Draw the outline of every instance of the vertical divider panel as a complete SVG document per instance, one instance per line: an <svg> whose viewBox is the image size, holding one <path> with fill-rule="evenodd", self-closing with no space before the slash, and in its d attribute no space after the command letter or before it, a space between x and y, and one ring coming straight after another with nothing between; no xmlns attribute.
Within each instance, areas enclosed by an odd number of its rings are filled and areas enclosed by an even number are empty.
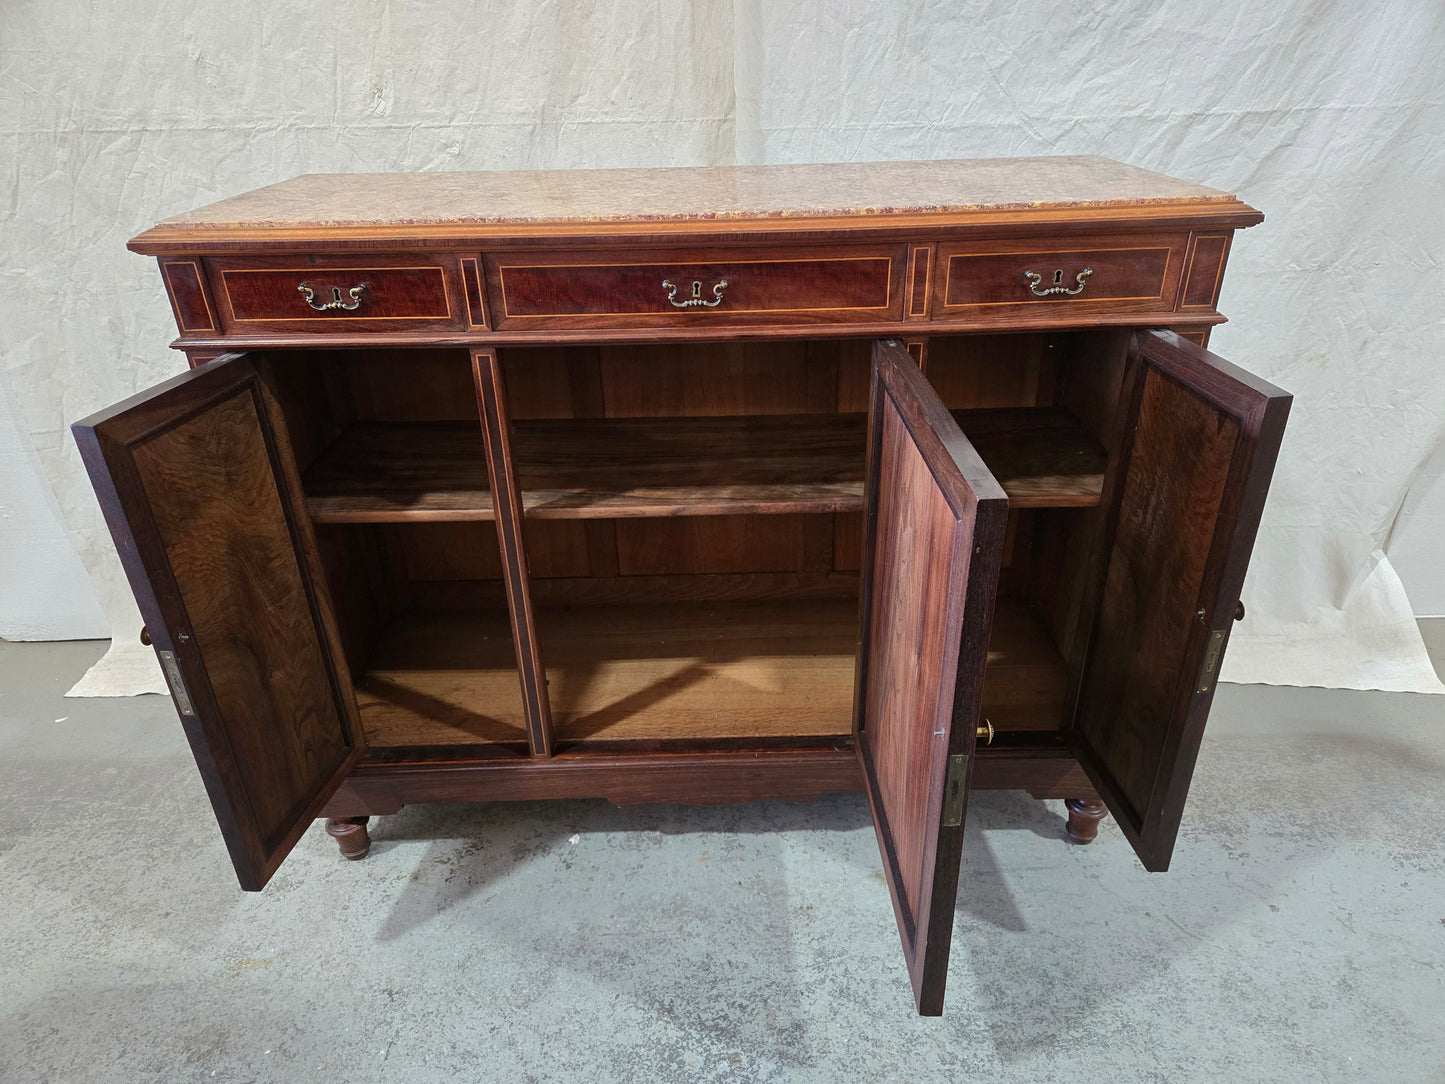
<svg viewBox="0 0 1445 1084"><path fill-rule="evenodd" d="M523 514L517 477L511 453L510 426L502 369L495 349L472 350L472 363L494 507L496 527L526 716L529 746L533 756L552 755L551 712L531 598L530 581L523 531Z"/></svg>

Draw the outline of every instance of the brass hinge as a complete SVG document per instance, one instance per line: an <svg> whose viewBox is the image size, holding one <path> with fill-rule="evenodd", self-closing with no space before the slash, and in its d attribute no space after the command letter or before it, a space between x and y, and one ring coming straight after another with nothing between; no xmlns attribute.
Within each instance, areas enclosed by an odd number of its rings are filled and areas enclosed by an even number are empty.
<svg viewBox="0 0 1445 1084"><path fill-rule="evenodd" d="M1224 640L1227 630L1212 630L1210 635L1199 678L1196 684L1196 694L1208 693L1213 685L1216 677Z"/></svg>
<svg viewBox="0 0 1445 1084"><path fill-rule="evenodd" d="M191 698L181 673L174 651L160 650L158 652L166 678L170 687L180 715L193 716L194 712Z"/></svg>
<svg viewBox="0 0 1445 1084"><path fill-rule="evenodd" d="M968 765L968 754L950 755L945 785L942 826L947 827L959 826L963 823L964 803L964 786Z"/></svg>

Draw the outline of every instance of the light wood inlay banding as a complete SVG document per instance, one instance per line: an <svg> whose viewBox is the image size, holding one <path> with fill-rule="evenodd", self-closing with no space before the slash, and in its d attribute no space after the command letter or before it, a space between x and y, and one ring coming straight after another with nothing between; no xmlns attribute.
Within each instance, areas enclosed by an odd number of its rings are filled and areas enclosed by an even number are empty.
<svg viewBox="0 0 1445 1084"><path fill-rule="evenodd" d="M183 333L215 332L219 329L198 261L193 259L167 259L161 261L162 276L176 317L178 329Z"/></svg>

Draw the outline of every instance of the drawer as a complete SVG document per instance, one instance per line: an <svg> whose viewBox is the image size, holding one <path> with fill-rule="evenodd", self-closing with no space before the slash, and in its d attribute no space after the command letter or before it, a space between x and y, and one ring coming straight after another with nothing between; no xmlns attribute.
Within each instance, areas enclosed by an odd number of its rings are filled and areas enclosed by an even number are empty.
<svg viewBox="0 0 1445 1084"><path fill-rule="evenodd" d="M366 331L389 332L468 327L466 297L460 287L458 259L447 255L412 256L283 256L267 258L210 258L206 266L225 330L264 332L306 331L311 332Z"/></svg>
<svg viewBox="0 0 1445 1084"><path fill-rule="evenodd" d="M1048 318L1052 311L1067 319L1090 314L1166 313L1174 310L1188 237L1186 233L967 243L941 246L933 310L934 319L1002 320Z"/></svg>
<svg viewBox="0 0 1445 1084"><path fill-rule="evenodd" d="M905 250L900 246L853 248L730 249L675 251L638 251L496 254L485 257L497 328L568 328L675 327L781 323L861 323L895 321L901 318L901 282Z"/></svg>

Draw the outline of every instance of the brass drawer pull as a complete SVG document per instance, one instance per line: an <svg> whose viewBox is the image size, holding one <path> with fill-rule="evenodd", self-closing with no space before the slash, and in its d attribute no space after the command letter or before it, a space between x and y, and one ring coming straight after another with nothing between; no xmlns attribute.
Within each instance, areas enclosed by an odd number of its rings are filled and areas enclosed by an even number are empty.
<svg viewBox="0 0 1445 1084"><path fill-rule="evenodd" d="M679 287L669 280L663 280L662 285L667 293L667 300L675 307L681 309L699 307L715 308L723 301L723 291L729 285L728 280L722 279L712 289L714 299L709 301L702 298L702 281L694 280L691 285L691 298L679 302L676 298Z"/></svg>
<svg viewBox="0 0 1445 1084"><path fill-rule="evenodd" d="M1052 286L1042 290L1038 289L1043 277L1029 269L1024 272L1031 293L1039 297L1046 297L1054 295L1078 295L1084 290L1087 278L1094 273L1092 269L1086 267L1075 276L1076 285L1073 289L1062 285L1063 277L1063 269L1057 269L1054 273Z"/></svg>
<svg viewBox="0 0 1445 1084"><path fill-rule="evenodd" d="M995 735L995 730L991 721L985 718L983 725L976 728L976 739L986 745L991 745Z"/></svg>
<svg viewBox="0 0 1445 1084"><path fill-rule="evenodd" d="M343 301L341 287L332 287L332 300L320 304L316 303L314 290L304 281L298 286L298 291L302 294L309 307L317 311L326 311L339 309L349 311L357 310L361 303L361 294L367 288L365 283L352 287L348 292L350 303Z"/></svg>

